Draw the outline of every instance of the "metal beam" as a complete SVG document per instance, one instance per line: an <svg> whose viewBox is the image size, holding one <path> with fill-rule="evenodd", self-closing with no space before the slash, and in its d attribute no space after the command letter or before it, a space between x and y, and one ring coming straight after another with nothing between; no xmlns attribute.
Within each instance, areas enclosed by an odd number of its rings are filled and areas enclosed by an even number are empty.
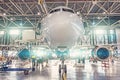
<svg viewBox="0 0 120 80"><path fill-rule="evenodd" d="M116 9L120 7L120 1L119 4L115 7L113 7L115 8L110 11L111 13Z"/></svg>
<svg viewBox="0 0 120 80"><path fill-rule="evenodd" d="M114 2L108 9L109 12L110 10L110 13L112 9L116 2Z"/></svg>
<svg viewBox="0 0 120 80"><path fill-rule="evenodd" d="M17 26L15 27L19 27L20 26L8 18L4 16L1 16L4 18L9 21L15 25Z"/></svg>
<svg viewBox="0 0 120 80"><path fill-rule="evenodd" d="M74 3L83 2L81 3L86 2L91 2L95 1L100 2L120 2L119 0L69 0L69 3ZM64 3L66 1L64 0L45 0L46 3ZM29 1L25 1L26 3L30 4L37 3L35 4L39 3L35 0L31 0ZM17 4L23 4L22 0L20 1L13 1ZM7 1L2 1L5 3L10 4L10 2L6 0ZM2 3L0 3L0 4L4 4Z"/></svg>
<svg viewBox="0 0 120 80"><path fill-rule="evenodd" d="M105 18L106 20L107 16L106 16L102 19L96 24L93 26L96 26L102 22L102 20L103 22Z"/></svg>
<svg viewBox="0 0 120 80"><path fill-rule="evenodd" d="M35 27L35 26L27 17L26 19L33 27L34 29Z"/></svg>
<svg viewBox="0 0 120 80"><path fill-rule="evenodd" d="M120 20L116 21L118 22L113 23L110 27L110 29L117 28L119 26L120 28Z"/></svg>
<svg viewBox="0 0 120 80"><path fill-rule="evenodd" d="M90 8L88 12L87 11L87 16L93 8L96 4L93 4Z"/></svg>
<svg viewBox="0 0 120 80"><path fill-rule="evenodd" d="M22 14L23 14L23 11L18 8L12 0L8 0L10 1L12 5L14 5L17 10Z"/></svg>
<svg viewBox="0 0 120 80"><path fill-rule="evenodd" d="M19 12L23 15L24 15L23 10L17 5L15 5L11 0L11 2L16 8L21 10L23 12ZM26 17L27 21L34 27L36 26ZM28 7L27 4L26 6ZM30 8L29 7L29 9L30 9Z"/></svg>
<svg viewBox="0 0 120 80"><path fill-rule="evenodd" d="M85 7L87 3L88 2L85 2L81 10L81 12L84 11L85 13Z"/></svg>
<svg viewBox="0 0 120 80"><path fill-rule="evenodd" d="M0 25L1 27L5 28L5 26L1 24Z"/></svg>
<svg viewBox="0 0 120 80"><path fill-rule="evenodd" d="M108 14L104 13L88 13L90 14L83 13L84 15L93 16L120 16L120 13L106 13Z"/></svg>
<svg viewBox="0 0 120 80"><path fill-rule="evenodd" d="M27 3L23 0L22 0L23 2L31 13L33 14L33 13L29 6L27 5L29 4L25 4Z"/></svg>
<svg viewBox="0 0 120 80"><path fill-rule="evenodd" d="M100 4L96 4L97 6L107 13L109 12Z"/></svg>
<svg viewBox="0 0 120 80"><path fill-rule="evenodd" d="M9 9L16 13L17 15L18 13L12 8L10 7L14 5L9 6L8 4L5 3L7 7L9 7Z"/></svg>
<svg viewBox="0 0 120 80"><path fill-rule="evenodd" d="M98 14L101 9L100 7L97 11ZM105 1L104 4L103 3L102 8L106 3Z"/></svg>

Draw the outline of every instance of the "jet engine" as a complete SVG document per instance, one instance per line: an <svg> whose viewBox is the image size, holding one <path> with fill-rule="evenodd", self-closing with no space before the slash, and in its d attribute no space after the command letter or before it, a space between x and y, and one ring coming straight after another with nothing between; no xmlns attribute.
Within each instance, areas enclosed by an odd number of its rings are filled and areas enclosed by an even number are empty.
<svg viewBox="0 0 120 80"><path fill-rule="evenodd" d="M100 61L104 61L108 59L111 55L110 50L106 47L97 47L93 49L92 52L92 56L95 60L96 59Z"/></svg>
<svg viewBox="0 0 120 80"><path fill-rule="evenodd" d="M24 61L28 59L29 57L30 59L30 53L28 49L24 49L22 50L18 53L18 57L22 60Z"/></svg>

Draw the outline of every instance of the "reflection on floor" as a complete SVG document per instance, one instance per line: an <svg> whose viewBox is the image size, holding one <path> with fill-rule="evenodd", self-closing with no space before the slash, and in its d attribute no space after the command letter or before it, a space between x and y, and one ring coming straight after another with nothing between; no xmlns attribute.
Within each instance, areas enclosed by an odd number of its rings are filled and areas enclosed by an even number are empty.
<svg viewBox="0 0 120 80"><path fill-rule="evenodd" d="M120 80L120 71L119 66L120 68L120 62L116 61L116 62L110 64L109 67L105 68L106 67L102 67L101 62L96 63L92 64L94 63L89 63L87 60L85 66L77 66L77 67L73 65L74 61L69 61L65 64L67 64L67 79L65 80ZM29 75L24 75L23 72L0 72L0 80L62 80L58 72L58 65L59 65L58 61L49 61L49 65L50 63L49 67L43 68L42 70L40 69L36 69L36 71L34 72L30 72Z"/></svg>

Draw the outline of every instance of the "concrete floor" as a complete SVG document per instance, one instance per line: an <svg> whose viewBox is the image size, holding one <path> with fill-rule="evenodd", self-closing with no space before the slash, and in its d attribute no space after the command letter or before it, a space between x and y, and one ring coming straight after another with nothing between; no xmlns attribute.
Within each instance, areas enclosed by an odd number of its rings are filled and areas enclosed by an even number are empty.
<svg viewBox="0 0 120 80"><path fill-rule="evenodd" d="M96 63L92 64L94 63L89 63L87 60L86 63L84 67L82 66L75 66L73 65L74 61L68 61L67 63L66 61L67 67L67 79L65 80L120 80L120 62L116 61L116 62L113 63L115 64L110 63L109 68L107 67L108 68L102 67L102 66L101 62ZM29 75L24 75L23 72L0 72L0 80L62 80L62 79L59 74L58 71L58 65L59 65L58 61L52 61L48 63L50 64L49 67L44 68L42 69L38 69L34 72L30 72Z"/></svg>

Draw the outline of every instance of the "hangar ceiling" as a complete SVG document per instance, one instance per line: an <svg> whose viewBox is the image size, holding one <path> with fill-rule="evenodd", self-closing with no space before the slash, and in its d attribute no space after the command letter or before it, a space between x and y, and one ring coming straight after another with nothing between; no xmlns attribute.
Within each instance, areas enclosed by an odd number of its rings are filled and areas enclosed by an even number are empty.
<svg viewBox="0 0 120 80"><path fill-rule="evenodd" d="M104 24L108 25L112 27L115 25L117 25L117 27L119 27L120 19L120 0L40 0L41 4L40 5L38 0L0 0L0 27L1 29L16 28L22 28L27 29L31 28L36 30L36 29L40 28L40 22L42 18L46 15L46 11L48 11L48 12L52 9L58 6L65 6L65 5L75 10L76 13L78 13L78 15L82 15L83 20L85 24L84 23L85 27L89 27L94 25L98 26L97 25L101 23ZM95 22L95 24L92 23Z"/></svg>

